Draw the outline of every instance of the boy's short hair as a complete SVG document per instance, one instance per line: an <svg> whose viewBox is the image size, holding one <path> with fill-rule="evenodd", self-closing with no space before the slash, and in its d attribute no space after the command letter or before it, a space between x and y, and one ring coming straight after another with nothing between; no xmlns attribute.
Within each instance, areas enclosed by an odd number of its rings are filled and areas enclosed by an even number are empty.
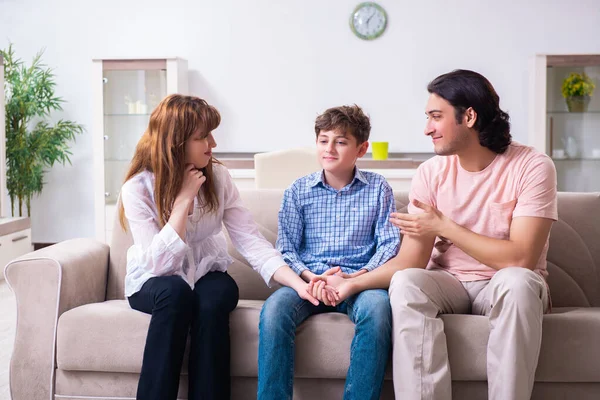
<svg viewBox="0 0 600 400"><path fill-rule="evenodd" d="M369 118L357 104L347 106L341 106L328 109L316 118L315 125L315 131L317 138L321 131L331 131L338 130L343 133L352 135L357 141L358 146L359 145L369 140L371 127Z"/></svg>

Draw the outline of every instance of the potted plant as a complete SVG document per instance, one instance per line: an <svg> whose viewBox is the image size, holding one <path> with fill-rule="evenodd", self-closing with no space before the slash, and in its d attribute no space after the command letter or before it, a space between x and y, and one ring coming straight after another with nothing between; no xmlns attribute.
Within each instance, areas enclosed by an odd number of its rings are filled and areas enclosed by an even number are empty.
<svg viewBox="0 0 600 400"><path fill-rule="evenodd" d="M46 121L52 111L61 110L62 98L55 96L55 84L53 71L41 62L42 50L34 58L29 67L16 57L11 43L6 51L0 50L4 60L5 83L4 87L6 102L5 107L6 133L7 187L11 202L12 215L15 216L15 206L18 201L18 215L23 216L23 202L27 208L27 215L31 215L31 197L42 192L45 170L53 166L55 162L70 163L69 141L75 141L75 135L83 132L83 126L68 120L59 120L53 125Z"/></svg>
<svg viewBox="0 0 600 400"><path fill-rule="evenodd" d="M568 77L564 79L562 86L562 94L566 101L569 112L582 112L586 111L591 97L595 88L595 85L592 79L585 73L578 73L572 72Z"/></svg>

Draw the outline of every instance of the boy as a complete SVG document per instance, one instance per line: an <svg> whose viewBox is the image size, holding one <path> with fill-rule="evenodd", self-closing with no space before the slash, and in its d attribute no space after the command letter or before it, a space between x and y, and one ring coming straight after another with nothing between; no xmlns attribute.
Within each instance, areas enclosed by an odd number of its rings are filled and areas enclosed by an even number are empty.
<svg viewBox="0 0 600 400"><path fill-rule="evenodd" d="M368 273L396 255L400 242L399 231L387 221L396 208L392 189L381 175L356 169L356 160L366 154L370 129L370 120L357 105L332 108L316 118L315 126L318 158L323 170L298 179L285 192L279 215L277 246L289 266L308 282L318 275L340 274L346 277L352 277ZM391 334L391 311L389 297L385 290L378 289L361 292L338 304L331 293L324 289L325 281L309 286L321 303L316 306L300 298L297 292L288 287L283 287L271 295L264 305L260 316L258 368L258 399L291 399L293 391L294 359L294 343L296 328L311 315L328 312L345 312L356 325L344 395L344 399L379 399L390 348Z"/></svg>

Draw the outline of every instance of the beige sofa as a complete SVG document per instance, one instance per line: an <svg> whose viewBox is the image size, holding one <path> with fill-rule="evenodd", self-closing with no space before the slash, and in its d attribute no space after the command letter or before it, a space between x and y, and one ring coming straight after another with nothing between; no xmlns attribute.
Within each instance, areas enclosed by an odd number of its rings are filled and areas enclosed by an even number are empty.
<svg viewBox="0 0 600 400"><path fill-rule="evenodd" d="M17 297L18 317L15 345L10 367L10 384L14 400L60 399L121 399L134 398L150 316L131 310L122 295L126 253L131 240L115 228L112 248L90 239L69 240L35 252L8 265L5 274ZM549 256L549 280L554 308L553 313L545 316L543 340L533 399L600 399L600 307L600 289L600 194L574 194L560 193L559 198L559 221L553 225ZM327 314L312 317L299 328L297 338L295 399L341 399L353 330L353 326L345 314ZM274 290L266 287L257 274L247 266L237 252L231 251L237 260L229 271L240 287L240 303L231 316L232 370L233 399L254 399L256 391L258 322L262 302ZM443 315L448 341L455 399L486 399L486 346L488 326L486 317L465 315ZM251 190L241 194L270 242L276 238L277 212L282 196L282 190ZM382 398L393 399L393 387L389 367ZM184 366L179 398L187 399L187 374ZM398 209L406 205L406 194L400 193L397 197Z"/></svg>

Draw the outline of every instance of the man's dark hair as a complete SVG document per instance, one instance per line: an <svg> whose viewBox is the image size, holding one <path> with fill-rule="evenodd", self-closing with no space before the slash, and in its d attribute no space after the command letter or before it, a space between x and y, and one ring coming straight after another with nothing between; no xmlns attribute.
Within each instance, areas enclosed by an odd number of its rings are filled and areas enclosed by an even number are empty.
<svg viewBox="0 0 600 400"><path fill-rule="evenodd" d="M315 125L315 131L317 138L321 131L332 131L337 130L341 133L354 136L358 145L368 141L371 129L370 120L360 107L355 104L350 106L343 106L330 108L316 118Z"/></svg>
<svg viewBox="0 0 600 400"><path fill-rule="evenodd" d="M457 123L461 123L466 110L471 106L477 114L477 118L473 128L478 132L480 144L496 153L501 154L505 152L512 140L510 129L509 115L499 108L499 97L492 85L484 76L473 71L465 70L456 70L439 76L427 85L428 92L436 95L446 100L454 107Z"/></svg>

